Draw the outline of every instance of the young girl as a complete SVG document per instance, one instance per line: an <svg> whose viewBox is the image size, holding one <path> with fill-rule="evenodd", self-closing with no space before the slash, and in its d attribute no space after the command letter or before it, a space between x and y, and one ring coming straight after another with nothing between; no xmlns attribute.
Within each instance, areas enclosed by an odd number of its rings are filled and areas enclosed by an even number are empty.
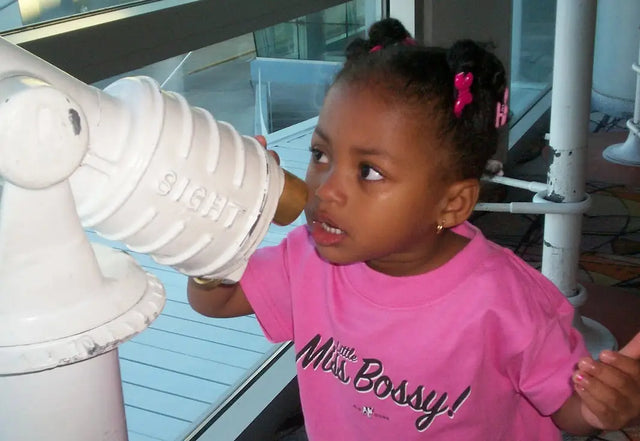
<svg viewBox="0 0 640 441"><path fill-rule="evenodd" d="M601 362L588 358L581 336L572 327L573 308L546 278L508 251L486 240L480 231L466 222L478 198L480 176L496 148L498 128L505 123L506 73L497 58L470 41L457 42L448 52L418 46L398 21L389 18L372 26L369 41L357 40L347 49L347 61L327 94L311 143L312 158L306 177L311 196L305 211L308 226L294 229L280 245L256 251L238 285L222 285L218 282L192 278L187 289L191 306L202 314L221 317L255 313L270 341L295 341L298 378L307 433L310 440L559 440L561 429L577 433L621 427L640 414L640 350L625 347L626 354L607 351Z"/></svg>

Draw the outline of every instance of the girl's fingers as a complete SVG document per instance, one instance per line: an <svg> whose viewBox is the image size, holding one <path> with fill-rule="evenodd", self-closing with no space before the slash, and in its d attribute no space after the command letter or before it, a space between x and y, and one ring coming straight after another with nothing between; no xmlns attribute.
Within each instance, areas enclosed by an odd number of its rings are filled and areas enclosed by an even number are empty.
<svg viewBox="0 0 640 441"><path fill-rule="evenodd" d="M255 135L254 138L265 148L267 148L267 142L266 138L262 135ZM276 152L272 150L268 150L268 153L275 159L278 164L280 164L280 160L279 156Z"/></svg>
<svg viewBox="0 0 640 441"><path fill-rule="evenodd" d="M617 389L613 388L599 380L598 378L590 375L584 371L578 370L573 377L574 384L576 389L581 396L587 397L594 406L598 403L602 403L603 406L610 407L616 407L616 405L619 400Z"/></svg>
<svg viewBox="0 0 640 441"><path fill-rule="evenodd" d="M603 430L617 430L626 424L628 416L623 414L625 408L618 396L611 390L597 386L597 381L595 378L583 373L577 373L574 377L575 390L582 400L582 414L586 421L593 426Z"/></svg>
<svg viewBox="0 0 640 441"><path fill-rule="evenodd" d="M266 138L262 135L255 135L254 137L262 146L266 148L267 144L267 142Z"/></svg>
<svg viewBox="0 0 640 441"><path fill-rule="evenodd" d="M585 421L589 423L592 426L601 429L606 429L609 424L606 417L609 415L609 411L606 405L591 395L584 380L577 380L575 374L573 379L575 390L581 400L581 412Z"/></svg>
<svg viewBox="0 0 640 441"><path fill-rule="evenodd" d="M618 370L635 379L640 386L640 361L625 355L621 351L617 352L606 350L600 353L599 359L603 365L609 366Z"/></svg>
<svg viewBox="0 0 640 441"><path fill-rule="evenodd" d="M617 356L618 360L614 363L610 364L588 358L581 359L578 364L578 373L585 373L597 381L595 384L599 387L606 387L617 390L631 390L638 389L638 385L635 380L637 379L633 372L635 368L635 360L625 359L627 357Z"/></svg>
<svg viewBox="0 0 640 441"><path fill-rule="evenodd" d="M579 364L579 368L574 374L572 378L576 392L582 400L585 407L602 423L597 426L603 429L617 429L628 422L632 416L634 405L632 398L635 393L629 377L611 367L589 360L594 364L595 368L583 359Z"/></svg>
<svg viewBox="0 0 640 441"><path fill-rule="evenodd" d="M607 421L603 421L602 415L608 413L606 405L593 397L583 383L583 380L578 381L575 377L573 379L574 383L574 388L581 400L581 412L585 421L589 423L592 426L604 430L607 425Z"/></svg>

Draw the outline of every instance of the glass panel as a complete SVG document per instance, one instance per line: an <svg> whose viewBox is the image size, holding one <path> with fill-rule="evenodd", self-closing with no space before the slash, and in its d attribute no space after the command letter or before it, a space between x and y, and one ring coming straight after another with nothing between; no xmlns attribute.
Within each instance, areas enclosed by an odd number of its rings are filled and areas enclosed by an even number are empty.
<svg viewBox="0 0 640 441"><path fill-rule="evenodd" d="M513 113L511 120L511 125L515 123L543 96L550 90L552 81L554 40L555 34L555 24L556 0L513 0L513 18L510 109Z"/></svg>
<svg viewBox="0 0 640 441"><path fill-rule="evenodd" d="M349 40L364 31L369 24L380 17L380 10L375 1L357 0L191 52L92 84L102 89L124 76L145 75L154 78L162 89L182 94L190 105L207 109L216 120L230 122L241 134L252 135L260 133L268 135L269 145L280 155L282 166L298 176L304 176L309 154L309 135L323 99L325 91L343 59L341 53ZM167 306L151 327L119 348L125 404L130 440L160 439L171 440L185 436L218 408L248 377L256 372L277 347L265 340L254 316L229 319L212 319L201 316L189 307L186 297L186 277L169 268L143 260L146 268L160 278L167 290ZM300 218L288 227L272 226L261 245L277 244L290 229L304 221ZM105 241L93 234L92 240ZM109 243L115 247L123 247L116 243Z"/></svg>
<svg viewBox="0 0 640 441"><path fill-rule="evenodd" d="M349 41L357 36L365 36L367 26L366 11L371 9L371 3L364 0L356 0L337 6L259 31L255 32L257 56L264 57L315 60L340 60Z"/></svg>
<svg viewBox="0 0 640 441"><path fill-rule="evenodd" d="M137 2L132 0L0 0L0 32L16 29L20 28L24 26L67 17Z"/></svg>
<svg viewBox="0 0 640 441"><path fill-rule="evenodd" d="M137 70L128 72L92 84L102 89L119 78L136 75L143 75L151 77L157 81L163 90L175 92L184 96L191 106L201 107L211 112L216 119L230 122L241 134L254 134L255 95L251 82L251 64L255 57L255 49L253 37L250 33L215 45L192 51L182 55L158 62Z"/></svg>
<svg viewBox="0 0 640 441"><path fill-rule="evenodd" d="M252 81L256 87L259 106L262 111L259 116L260 123L256 125L256 133L270 133L292 125L316 115L319 111L320 105L333 76L342 63L344 51L347 44L356 37L365 37L368 26L380 16L375 1L355 0L350 2L255 32L256 58L252 63ZM288 60L298 60L295 64Z"/></svg>

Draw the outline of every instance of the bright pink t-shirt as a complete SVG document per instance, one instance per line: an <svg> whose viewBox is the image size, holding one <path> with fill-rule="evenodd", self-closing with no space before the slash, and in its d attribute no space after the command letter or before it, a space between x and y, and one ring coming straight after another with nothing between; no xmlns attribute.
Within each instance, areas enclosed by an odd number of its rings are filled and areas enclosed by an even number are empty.
<svg viewBox="0 0 640 441"><path fill-rule="evenodd" d="M279 246L259 249L251 259L241 284L268 339L275 341L294 340L299 384L307 434L312 441L341 440L485 440L559 440L561 434L548 416L558 409L572 393L570 377L578 358L587 354L580 334L571 327L573 308L551 282L508 250L486 240L479 230L467 223L454 231L471 239L464 249L442 267L419 276L393 277L372 270L363 263L339 266L327 263L318 256L305 227L295 228Z"/></svg>

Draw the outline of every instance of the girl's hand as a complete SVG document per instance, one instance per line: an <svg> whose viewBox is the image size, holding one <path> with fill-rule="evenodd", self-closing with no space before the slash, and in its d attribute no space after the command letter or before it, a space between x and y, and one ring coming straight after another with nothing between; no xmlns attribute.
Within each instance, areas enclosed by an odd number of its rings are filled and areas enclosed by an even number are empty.
<svg viewBox="0 0 640 441"><path fill-rule="evenodd" d="M267 142L266 138L262 135L255 135L254 137L266 150L267 146ZM271 150L268 150L268 153L272 155L276 160L277 163L280 164L280 159L278 155L275 151Z"/></svg>
<svg viewBox="0 0 640 441"><path fill-rule="evenodd" d="M283 226L288 225L295 221L300 215L306 205L308 198L308 189L305 182L287 171L283 169L284 183L272 221L275 225ZM261 135L255 135L254 137L267 151L275 160L278 165L280 165L280 158L276 152L267 148L267 141L265 137Z"/></svg>
<svg viewBox="0 0 640 441"><path fill-rule="evenodd" d="M576 392L581 398L581 412L584 419L592 426L604 430L616 430L624 427L633 422L640 420L640 332L627 345L618 352L605 350L601 352L598 361L588 358L581 359L577 369L572 378Z"/></svg>

